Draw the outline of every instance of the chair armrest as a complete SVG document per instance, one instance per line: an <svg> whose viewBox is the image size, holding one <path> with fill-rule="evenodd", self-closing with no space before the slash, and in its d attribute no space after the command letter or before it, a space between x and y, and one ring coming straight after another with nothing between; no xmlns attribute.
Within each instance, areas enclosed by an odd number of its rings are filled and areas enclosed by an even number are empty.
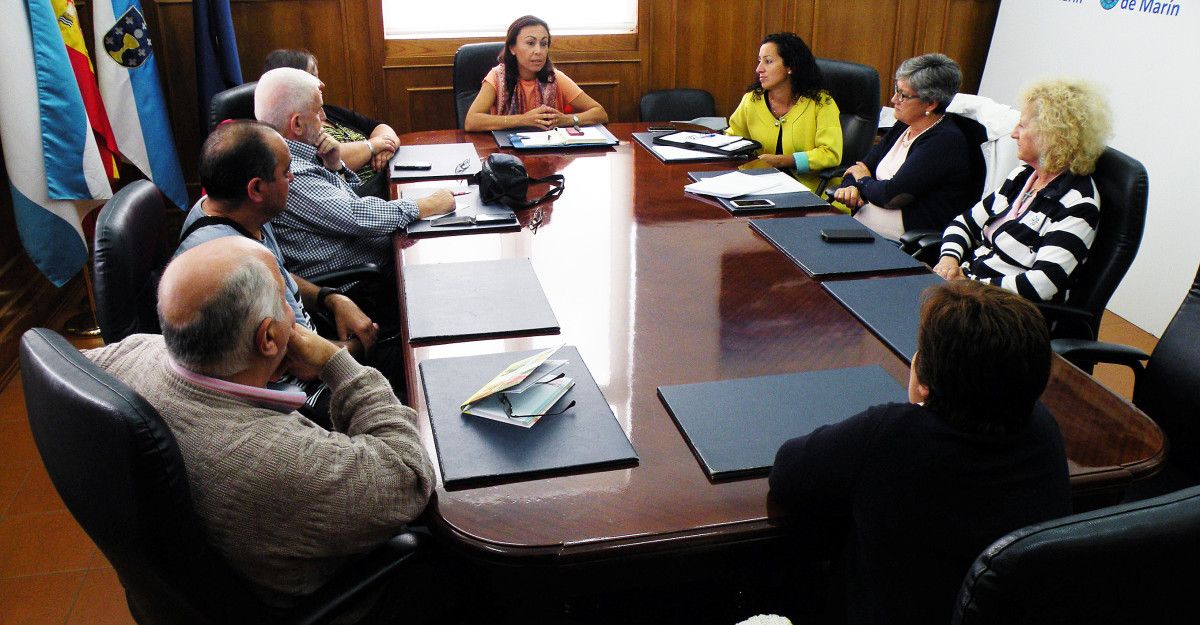
<svg viewBox="0 0 1200 625"><path fill-rule="evenodd" d="M843 166L837 166L811 172L817 176L820 180L819 187L813 191L818 197L822 196L833 179L843 177L847 168Z"/></svg>
<svg viewBox="0 0 1200 625"><path fill-rule="evenodd" d="M1051 340L1051 346L1054 352L1065 358L1072 360L1078 359L1098 363L1105 363L1123 365L1135 370L1142 369L1142 362L1147 360L1151 357L1143 351L1134 347L1120 344L1082 339L1064 338Z"/></svg>
<svg viewBox="0 0 1200 625"><path fill-rule="evenodd" d="M913 229L905 232L900 236L899 240L904 250L912 247L916 249L924 238L931 236L936 236L940 238L941 233L935 230L927 229Z"/></svg>
<svg viewBox="0 0 1200 625"><path fill-rule="evenodd" d="M414 558L429 537L411 531L407 531L396 536L359 559L348 563L340 569L338 575L287 612L280 622L292 625L320 625L331 621L342 612L347 605L359 599L366 591L371 590L397 569Z"/></svg>
<svg viewBox="0 0 1200 625"><path fill-rule="evenodd" d="M363 263L363 264L339 270L319 274L309 278L310 283L320 286L334 286L356 281L378 281L383 278L383 273L378 266L372 263Z"/></svg>

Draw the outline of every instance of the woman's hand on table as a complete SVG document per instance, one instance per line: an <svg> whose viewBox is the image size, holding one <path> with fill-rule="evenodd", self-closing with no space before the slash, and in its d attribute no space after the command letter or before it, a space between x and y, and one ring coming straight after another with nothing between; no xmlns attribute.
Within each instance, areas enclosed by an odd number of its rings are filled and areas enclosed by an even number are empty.
<svg viewBox="0 0 1200 625"><path fill-rule="evenodd" d="M933 268L934 272L948 281L965 279L959 260L951 256L943 256Z"/></svg>
<svg viewBox="0 0 1200 625"><path fill-rule="evenodd" d="M861 207L864 203L862 199L858 188L853 186L849 186L836 189L834 193L834 199L843 204L849 208L854 209Z"/></svg>
<svg viewBox="0 0 1200 625"><path fill-rule="evenodd" d="M553 129L557 124L560 117L561 113L552 107L546 105L542 105L527 112L519 117L522 126L528 126L535 127L545 130Z"/></svg>

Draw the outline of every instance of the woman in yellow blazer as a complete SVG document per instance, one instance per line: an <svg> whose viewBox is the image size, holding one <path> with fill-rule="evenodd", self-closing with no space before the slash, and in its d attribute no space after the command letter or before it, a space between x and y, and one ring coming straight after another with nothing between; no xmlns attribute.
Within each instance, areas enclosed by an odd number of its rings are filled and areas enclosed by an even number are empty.
<svg viewBox="0 0 1200 625"><path fill-rule="evenodd" d="M785 32L767 35L760 46L755 83L749 86L739 105L730 118L727 133L756 140L764 146L758 158L760 163L790 171L804 183L815 189L818 179L807 173L839 165L842 155L842 137L838 106L826 91L820 71L808 46L794 33Z"/></svg>

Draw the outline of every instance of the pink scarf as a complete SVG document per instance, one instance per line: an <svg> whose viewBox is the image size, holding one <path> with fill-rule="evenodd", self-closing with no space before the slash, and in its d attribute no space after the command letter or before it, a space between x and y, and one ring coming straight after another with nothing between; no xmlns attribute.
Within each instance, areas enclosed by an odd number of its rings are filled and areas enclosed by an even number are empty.
<svg viewBox="0 0 1200 625"><path fill-rule="evenodd" d="M497 115L520 115L545 103L554 107L558 100L557 86L554 71L551 70L548 81L544 83L538 82L539 89L535 92L539 97L538 101L527 103L524 96L524 92L520 87L520 81L514 84L513 94L507 91L505 76L505 64L501 62L498 66L497 87Z"/></svg>

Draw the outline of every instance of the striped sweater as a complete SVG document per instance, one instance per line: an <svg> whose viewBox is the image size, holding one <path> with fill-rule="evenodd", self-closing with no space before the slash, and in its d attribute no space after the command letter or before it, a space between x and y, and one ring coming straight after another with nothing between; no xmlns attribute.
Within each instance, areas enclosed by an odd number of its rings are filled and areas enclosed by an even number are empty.
<svg viewBox="0 0 1200 625"><path fill-rule="evenodd" d="M1099 194L1091 177L1063 172L1034 198L1020 219L1010 221L997 228L990 240L984 237L983 230L988 223L1004 215L1021 192L1033 169L1026 164L1013 170L999 189L953 220L944 232L941 254L961 261L964 275L1016 292L1033 301L1061 301L1065 299L1072 272L1083 262L1094 240L1099 221Z"/></svg>

